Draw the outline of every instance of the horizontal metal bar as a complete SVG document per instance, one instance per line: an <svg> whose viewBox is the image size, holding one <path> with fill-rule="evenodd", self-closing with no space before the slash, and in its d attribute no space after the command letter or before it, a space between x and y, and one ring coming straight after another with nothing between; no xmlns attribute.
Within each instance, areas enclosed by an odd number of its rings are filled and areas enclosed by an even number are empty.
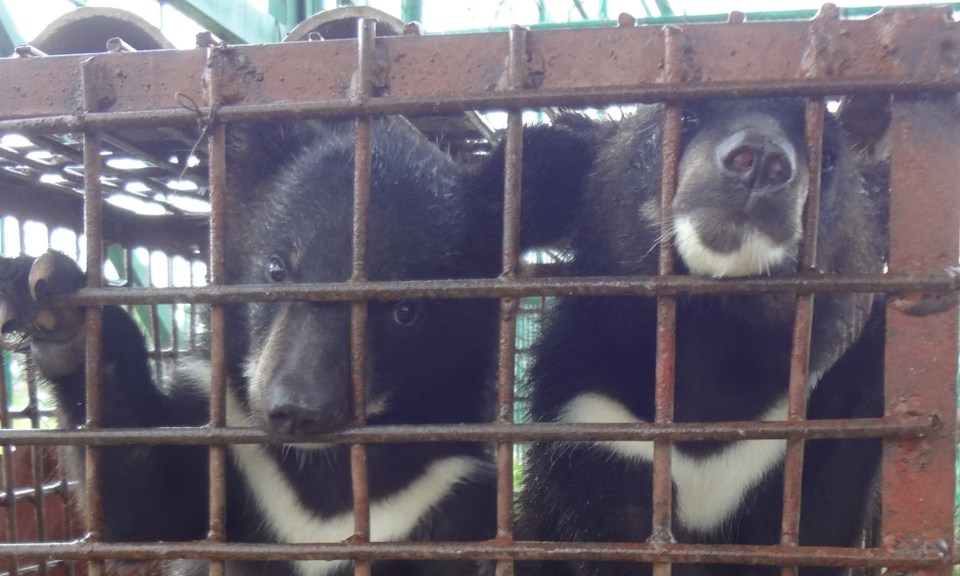
<svg viewBox="0 0 960 576"><path fill-rule="evenodd" d="M106 305L180 303L238 303L256 301L326 301L375 299L436 298L458 299L473 298L509 298L527 296L643 296L726 293L731 294L786 293L898 293L919 292L931 294L948 294L960 289L957 276L945 270L936 276L919 278L912 276L802 276L738 279L712 279L689 276L655 276L612 278L543 278L510 280L488 279L408 281L375 281L352 283L331 283L279 285L249 285L159 288L116 288L82 289L72 296L55 299L56 305Z"/></svg>
<svg viewBox="0 0 960 576"><path fill-rule="evenodd" d="M69 482L64 485L64 482L58 481L56 482L47 483L42 486L42 491L45 496L50 495L59 494L66 496L65 490L72 486L78 486L80 482ZM16 502L25 501L32 502L36 502L36 489L32 488L21 488L13 490L13 497ZM8 505L7 492L0 494L0 507Z"/></svg>
<svg viewBox="0 0 960 576"><path fill-rule="evenodd" d="M838 420L810 420L797 423L775 422L672 423L668 424L557 424L551 423L503 424L393 425L351 428L340 432L307 437L269 435L254 428L156 428L76 430L0 430L0 443L19 445L69 445L210 444L359 443L444 442L465 441L487 442L500 441L526 442L537 441L650 441L656 439L676 441L731 441L752 439L801 438L920 438L939 428L939 421L926 415L907 415L870 419Z"/></svg>
<svg viewBox="0 0 960 576"><path fill-rule="evenodd" d="M579 89L567 92L534 91L463 94L438 99L434 96L411 98L372 98L362 102L345 99L295 103L257 104L225 106L218 110L217 119L226 122L271 119L302 119L332 117L362 117L386 115L434 115L460 113L464 110L486 111L548 107L596 107L658 102L668 102L702 98L768 97L794 95L819 96L884 92L903 94L930 92L954 92L960 90L960 78L952 78L913 82L901 79L880 79L858 80L830 79L723 82L672 84L638 87ZM20 119L0 120L0 132L51 133L171 126L196 125L198 113L207 117L211 110L203 107L193 111L164 108L156 110L39 116Z"/></svg>
<svg viewBox="0 0 960 576"><path fill-rule="evenodd" d="M226 121L270 115L292 117L335 115L418 114L529 107L598 105L704 97L799 93L817 96L878 90L898 93L960 89L960 66L953 51L960 42L960 24L951 21L945 9L888 9L866 20L839 20L828 14L811 21L759 22L748 24L679 24L670 26L683 40L682 69L668 79L660 67L664 59L663 26L654 26L530 31L527 80L517 88L501 83L502 64L509 54L508 33L383 37L377 43L384 93L368 99L354 99L350 86L356 67L356 39L227 48L224 100L217 117ZM0 100L6 104L0 114L0 131L76 131L194 123L211 112L208 108L185 110L183 101L205 102L203 81L207 51L198 49L0 60ZM81 65L96 83L92 109L80 109L76 97L82 87ZM810 69L809 50L816 48L823 72ZM763 49L763 58L743 46L746 37ZM59 78L63 82L36 82L35 78Z"/></svg>
<svg viewBox="0 0 960 576"><path fill-rule="evenodd" d="M773 565L879 567L915 569L945 565L950 561L946 551L932 547L928 549L900 550L817 547L750 546L681 544L513 542L502 544L483 542L366 543L270 544L212 543L207 541L183 543L36 543L0 544L0 558L13 556L44 557L68 560L105 559L181 559L263 561L324 560L346 559L365 560L399 559L414 560L494 560L498 559L576 561L612 561Z"/></svg>

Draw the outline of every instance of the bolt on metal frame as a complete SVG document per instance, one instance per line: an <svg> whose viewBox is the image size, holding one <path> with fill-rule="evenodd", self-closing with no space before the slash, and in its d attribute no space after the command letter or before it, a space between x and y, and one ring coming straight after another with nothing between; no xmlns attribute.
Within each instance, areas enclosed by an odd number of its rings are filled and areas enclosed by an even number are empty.
<svg viewBox="0 0 960 576"><path fill-rule="evenodd" d="M88 288L61 304L88 304L87 429L72 431L0 430L0 445L87 444L87 538L81 542L1 544L0 559L21 556L88 561L90 574L103 574L103 559L209 559L212 574L223 574L224 560L353 559L356 574L369 574L370 562L381 558L497 560L497 574L510 574L515 560L627 560L653 563L656 575L669 575L671 563L781 564L785 576L809 565L884 567L946 576L955 561L953 535L957 346L957 279L950 271L959 260L960 203L953 177L960 160L960 128L947 100L925 97L931 91L954 93L960 86L960 27L939 9L888 10L864 21L841 20L829 4L813 21L718 24L508 32L451 36L375 38L373 22L361 21L359 39L244 47L205 45L195 50L1 60L0 132L83 132ZM720 281L674 276L673 252L664 246L656 278L518 279L519 184L523 150L520 110L530 107L667 101L663 151L662 219L668 221L679 153L679 106L685 98L796 94L806 95L806 138L811 174L818 176L825 96L871 91L893 92L890 274L858 278L811 277ZM249 300L350 300L355 428L323 438L350 443L356 537L347 542L307 544L235 544L224 542L226 445L288 441L254 430L225 428L224 304ZM425 282L366 282L366 222L370 176L370 119L374 115L432 113L494 108L507 110L503 270L499 279ZM353 273L348 282L285 287L225 286L225 123L238 119L357 117ZM513 391L517 298L528 295L634 294L658 297L656 419L646 426L514 424ZM176 106L175 93L207 104L199 112L209 121L210 288L101 290L102 216L100 144L108 131L130 127L183 126L196 121L197 113ZM487 426L363 427L365 301L382 297L501 298L496 421ZM673 423L675 297L682 293L785 291L797 294L788 422ZM653 536L643 544L515 542L512 524L512 442L557 438L654 440ZM209 426L195 429L100 430L100 303L211 302L212 389ZM498 472L497 535L490 542L442 543L369 542L369 512L364 445L371 442L455 440L496 442ZM671 532L670 444L681 439L787 438L782 538L777 546L711 546L673 543ZM204 543L115 544L102 542L98 445L143 443L210 444L210 535ZM804 421L812 301L818 291L894 293L887 310L886 409L884 418L852 421ZM884 441L882 544L874 549L804 547L797 544L803 440L824 437L883 437ZM805 216L801 260L808 268L816 253L818 177L814 177ZM35 81L46 77L63 79L62 85Z"/></svg>

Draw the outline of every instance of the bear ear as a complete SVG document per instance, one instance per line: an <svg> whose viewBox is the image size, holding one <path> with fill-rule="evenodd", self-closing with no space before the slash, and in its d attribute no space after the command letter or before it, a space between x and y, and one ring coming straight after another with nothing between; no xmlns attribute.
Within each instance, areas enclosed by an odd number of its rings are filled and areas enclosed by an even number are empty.
<svg viewBox="0 0 960 576"><path fill-rule="evenodd" d="M276 175L294 159L303 148L318 140L330 128L327 124L317 121L299 121L285 120L232 123L227 128L227 149L226 153L228 188L241 198L248 198L259 190L262 183Z"/></svg>
<svg viewBox="0 0 960 576"><path fill-rule="evenodd" d="M524 127L523 148L521 209L521 249L554 247L563 243L571 234L597 154L610 129L608 124L595 121L578 114L563 113L551 124L536 125ZM472 179L476 191L498 217L502 214L505 162L505 140L475 168Z"/></svg>

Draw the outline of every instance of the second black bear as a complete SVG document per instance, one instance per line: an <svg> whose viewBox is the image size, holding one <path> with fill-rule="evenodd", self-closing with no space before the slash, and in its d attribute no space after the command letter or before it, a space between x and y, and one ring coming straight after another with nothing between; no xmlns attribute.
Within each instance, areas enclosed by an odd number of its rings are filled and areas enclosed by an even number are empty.
<svg viewBox="0 0 960 576"><path fill-rule="evenodd" d="M690 101L682 114L682 149L670 239L677 253L678 273L711 277L779 276L796 273L802 213L809 186L801 99ZM529 380L530 410L534 421L609 423L653 422L654 416L654 373L656 354L656 299L640 297L587 297L561 299L546 321ZM675 421L702 422L785 419L795 297L791 294L729 295L681 295L677 303ZM651 535L652 442L537 442L527 451L518 533L529 540L642 542ZM619 123L592 123L585 129L595 140L595 160L583 191L582 210L572 242L572 273L583 276L657 275L660 223L662 106L642 106L636 115ZM772 544L779 542L785 440L749 440L737 442L682 442L673 446L674 534L681 543ZM864 330L876 299L870 294L821 294L816 296L810 365L808 419L882 416L882 313ZM819 440L806 442L800 541L805 545L856 546L860 542L880 453L879 440ZM864 193L856 157L839 125L828 116L825 123L817 270L851 274L881 273L884 263L884 230L870 196ZM650 565L583 561L523 567L550 576L650 574ZM676 564L674 574L776 574L779 568ZM529 160L547 156L560 165L566 160L553 150L568 134L563 127L525 149Z"/></svg>

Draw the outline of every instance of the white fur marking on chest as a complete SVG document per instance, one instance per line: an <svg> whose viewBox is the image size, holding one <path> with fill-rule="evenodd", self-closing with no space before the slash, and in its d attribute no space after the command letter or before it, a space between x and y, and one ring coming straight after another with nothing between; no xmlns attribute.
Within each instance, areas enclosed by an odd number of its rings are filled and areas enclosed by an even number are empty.
<svg viewBox="0 0 960 576"><path fill-rule="evenodd" d="M273 457L261 445L231 445L229 450L267 524L272 529L277 541L285 543L340 542L354 535L353 510L323 519L303 507L295 490L289 483ZM434 462L415 480L390 496L370 503L371 541L396 541L406 538L425 515L435 507L461 483L470 479L482 467L482 462L473 457L447 457ZM179 366L180 384L208 394L210 381L210 363L205 361L185 361ZM343 565L348 561L295 561L295 566L300 576L325 576ZM228 386L226 419L228 427L249 427L248 415Z"/></svg>
<svg viewBox="0 0 960 576"><path fill-rule="evenodd" d="M726 519L739 508L748 491L781 462L785 449L785 440L746 440L730 444L721 451L705 457L692 457L673 448L671 468L673 481L677 491L677 518L686 528L703 533L710 533L719 528ZM559 421L566 423L640 423L644 421L634 416L625 405L607 396L597 393L585 393L577 396L562 409ZM653 443L648 441L597 442L597 444L623 458L653 462ZM787 400L782 397L758 420L769 421L783 421L787 415Z"/></svg>
<svg viewBox="0 0 960 576"><path fill-rule="evenodd" d="M304 508L298 496L271 455L260 445L231 445L230 452L268 525L273 531L278 541L286 543L331 542L343 541L354 534L354 523L352 510L325 519ZM478 470L479 461L469 457L449 457L432 463L418 478L390 496L370 503L371 541L394 541L406 538L424 516L435 507L460 483L468 479ZM347 561L297 561L296 566L301 576L324 576L342 565ZM243 422L243 412L236 400L230 396L228 400L228 424Z"/></svg>
<svg viewBox="0 0 960 576"><path fill-rule="evenodd" d="M693 274L717 278L728 277L739 277L766 274L773 267L783 262L789 256L786 247L775 243L765 234L757 230L750 231L743 240L739 249L729 253L718 252L703 244L690 217L682 216L674 219L675 231L675 245L684 262Z"/></svg>

